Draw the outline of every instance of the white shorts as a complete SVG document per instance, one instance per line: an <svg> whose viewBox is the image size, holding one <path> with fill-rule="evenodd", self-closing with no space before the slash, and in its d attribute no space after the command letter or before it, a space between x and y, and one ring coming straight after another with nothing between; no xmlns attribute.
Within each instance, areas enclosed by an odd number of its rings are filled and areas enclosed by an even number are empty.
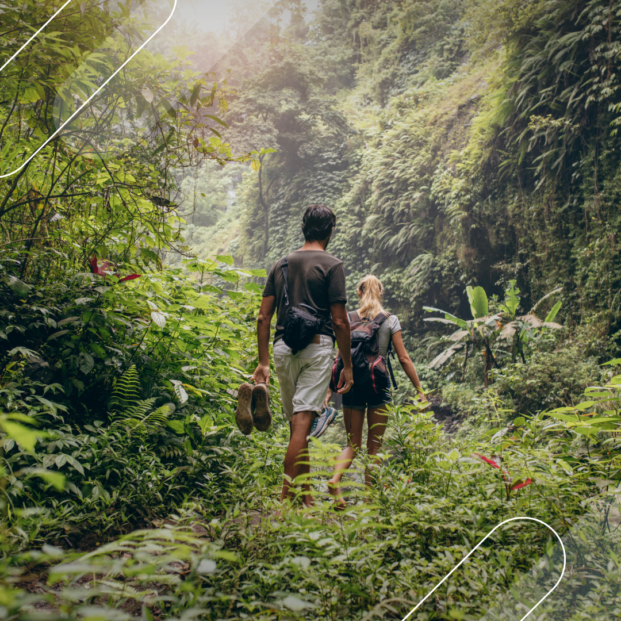
<svg viewBox="0 0 621 621"><path fill-rule="evenodd" d="M291 349L281 339L274 344L274 354L275 366L279 382L285 417L290 421L295 413L306 411L320 413L329 387L334 353L334 344L332 338L321 334L319 344L312 343L293 356Z"/></svg>

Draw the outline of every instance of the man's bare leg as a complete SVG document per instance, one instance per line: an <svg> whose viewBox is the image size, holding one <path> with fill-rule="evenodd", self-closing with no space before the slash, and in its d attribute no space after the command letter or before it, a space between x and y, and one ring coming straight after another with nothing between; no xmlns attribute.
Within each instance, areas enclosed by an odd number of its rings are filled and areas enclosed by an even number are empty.
<svg viewBox="0 0 621 621"><path fill-rule="evenodd" d="M291 489L291 483L295 482L296 477L301 475L310 473L310 468L308 448L308 438L313 421L316 415L315 413L306 411L295 413L290 426L291 430L290 442L285 456L284 469L285 477L282 490L281 501L285 501L285 498L292 499L294 495ZM303 489L307 492L304 497L304 502L307 507L312 504L312 498L310 494L310 483L306 481L303 485Z"/></svg>

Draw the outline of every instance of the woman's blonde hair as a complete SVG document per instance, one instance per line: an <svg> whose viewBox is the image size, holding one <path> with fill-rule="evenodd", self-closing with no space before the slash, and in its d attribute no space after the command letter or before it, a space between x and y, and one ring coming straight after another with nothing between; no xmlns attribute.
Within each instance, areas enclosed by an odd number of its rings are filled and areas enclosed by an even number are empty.
<svg viewBox="0 0 621 621"><path fill-rule="evenodd" d="M360 299L360 307L357 312L361 319L363 318L374 319L380 313L386 312L382 306L381 301L384 291L384 287L380 281L374 275L368 275L359 282L357 288L357 292Z"/></svg>

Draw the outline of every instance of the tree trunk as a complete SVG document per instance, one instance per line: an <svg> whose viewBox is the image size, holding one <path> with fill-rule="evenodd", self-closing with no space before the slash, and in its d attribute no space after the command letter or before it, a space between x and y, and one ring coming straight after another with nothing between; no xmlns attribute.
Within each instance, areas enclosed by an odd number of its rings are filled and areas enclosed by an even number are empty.
<svg viewBox="0 0 621 621"><path fill-rule="evenodd" d="M269 237L269 206L263 194L263 163L265 156L263 155L258 158L261 165L258 172L259 194L259 199L263 212L264 235L263 246L263 259L267 256Z"/></svg>

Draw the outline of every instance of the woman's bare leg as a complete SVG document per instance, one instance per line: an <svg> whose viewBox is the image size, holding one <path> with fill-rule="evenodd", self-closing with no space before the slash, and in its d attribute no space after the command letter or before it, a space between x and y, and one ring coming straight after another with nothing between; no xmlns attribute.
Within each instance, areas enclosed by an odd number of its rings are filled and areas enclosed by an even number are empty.
<svg viewBox="0 0 621 621"><path fill-rule="evenodd" d="M381 406L380 408L368 408L368 426L367 449L369 457L371 462L377 464L378 460L375 457L381 448L385 431L388 423L387 406ZM372 469L370 464L365 474L365 480L367 488L371 487L372 483Z"/></svg>
<svg viewBox="0 0 621 621"><path fill-rule="evenodd" d="M346 504L342 496L340 485L341 479L344 473L350 466L357 453L359 452L361 445L364 420L364 410L356 410L348 408L344 408L344 419L347 436L347 446L340 454L337 459L333 476L328 483L330 492L334 497L338 507L343 508Z"/></svg>

